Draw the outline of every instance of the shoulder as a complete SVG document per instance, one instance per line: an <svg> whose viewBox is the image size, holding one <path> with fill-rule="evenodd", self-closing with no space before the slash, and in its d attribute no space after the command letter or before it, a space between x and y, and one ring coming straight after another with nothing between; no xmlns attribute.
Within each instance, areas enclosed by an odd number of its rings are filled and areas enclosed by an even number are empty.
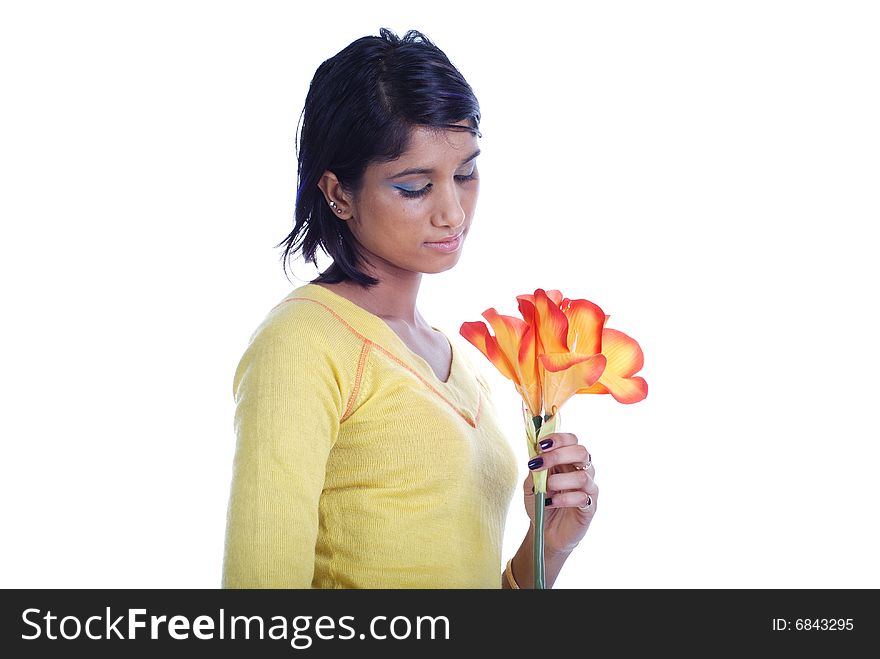
<svg viewBox="0 0 880 659"><path fill-rule="evenodd" d="M360 338L340 317L333 309L319 301L305 296L298 296L296 290L291 292L270 309L252 334L248 344L262 346L280 343L307 347L311 350L316 350L333 353L343 349L347 345L360 344Z"/></svg>
<svg viewBox="0 0 880 659"><path fill-rule="evenodd" d="M251 335L237 367L234 379L235 389L246 371L255 369L270 370L277 374L296 373L297 377L320 371L348 371L347 364L356 363L363 341L355 334L327 307L311 299L298 298L295 290L270 309Z"/></svg>

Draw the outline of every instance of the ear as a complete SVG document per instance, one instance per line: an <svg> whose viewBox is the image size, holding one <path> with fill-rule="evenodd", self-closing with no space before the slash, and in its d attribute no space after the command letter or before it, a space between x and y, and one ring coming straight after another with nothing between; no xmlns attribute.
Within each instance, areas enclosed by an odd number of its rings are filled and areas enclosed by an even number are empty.
<svg viewBox="0 0 880 659"><path fill-rule="evenodd" d="M344 190L334 173L327 169L322 175L317 184L323 193L328 205L337 217L344 220L350 219L351 203L351 198ZM330 202L335 202L335 207L329 203Z"/></svg>

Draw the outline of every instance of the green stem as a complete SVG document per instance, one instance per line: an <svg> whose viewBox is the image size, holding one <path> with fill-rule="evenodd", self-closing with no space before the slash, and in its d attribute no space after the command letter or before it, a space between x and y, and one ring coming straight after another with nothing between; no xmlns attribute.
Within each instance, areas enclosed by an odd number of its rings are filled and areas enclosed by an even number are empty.
<svg viewBox="0 0 880 659"><path fill-rule="evenodd" d="M544 522L545 492L536 492L534 500L534 515L535 519L534 542L533 556L534 562L534 589L545 589L544 574Z"/></svg>
<svg viewBox="0 0 880 659"><path fill-rule="evenodd" d="M545 589L544 578L544 522L545 492L539 490L535 492L534 505L534 512L535 524L533 553L534 571L534 589ZM535 428L535 437L539 436L541 427L544 420L540 415L536 415L532 418Z"/></svg>

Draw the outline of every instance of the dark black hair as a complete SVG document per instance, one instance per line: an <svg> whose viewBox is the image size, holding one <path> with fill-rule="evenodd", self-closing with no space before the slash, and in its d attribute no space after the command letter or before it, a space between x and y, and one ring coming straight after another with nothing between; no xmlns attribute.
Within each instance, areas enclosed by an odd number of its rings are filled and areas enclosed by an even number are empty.
<svg viewBox="0 0 880 659"><path fill-rule="evenodd" d="M317 184L326 170L333 171L346 193L357 194L360 190L364 173L369 163L395 161L408 147L411 128L418 126L470 130L479 136L480 108L472 88L443 52L421 32L411 29L401 38L386 28L382 28L379 36L368 36L357 39L318 67L311 82L302 113L298 144L298 180L293 231L277 246L286 245L281 259L286 271L287 260L301 249L305 260L317 266L316 253L318 246L333 259L333 264L311 282L331 283L352 280L365 287L376 285L379 281L358 269L360 258L359 246L346 221L335 216ZM451 125L467 121L471 128Z"/></svg>

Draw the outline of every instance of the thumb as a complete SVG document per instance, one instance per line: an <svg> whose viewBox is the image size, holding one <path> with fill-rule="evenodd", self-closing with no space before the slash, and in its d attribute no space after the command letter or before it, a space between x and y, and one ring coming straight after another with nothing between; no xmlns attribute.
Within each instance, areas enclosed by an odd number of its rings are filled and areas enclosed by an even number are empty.
<svg viewBox="0 0 880 659"><path fill-rule="evenodd" d="M529 472L523 483L523 492L525 496L534 496L534 483L533 479L532 472Z"/></svg>

